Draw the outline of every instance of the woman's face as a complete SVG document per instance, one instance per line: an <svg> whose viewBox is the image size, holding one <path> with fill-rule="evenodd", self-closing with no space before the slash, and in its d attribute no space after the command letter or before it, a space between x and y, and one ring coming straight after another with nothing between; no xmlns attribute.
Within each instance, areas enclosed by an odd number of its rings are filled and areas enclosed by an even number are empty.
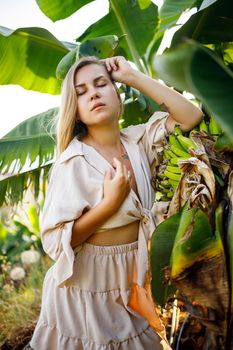
<svg viewBox="0 0 233 350"><path fill-rule="evenodd" d="M74 83L77 95L78 109L78 115L81 121L85 123L87 126L102 125L116 121L119 115L120 107L120 103L116 91L104 66L94 64L85 66L78 70L75 76Z"/></svg>

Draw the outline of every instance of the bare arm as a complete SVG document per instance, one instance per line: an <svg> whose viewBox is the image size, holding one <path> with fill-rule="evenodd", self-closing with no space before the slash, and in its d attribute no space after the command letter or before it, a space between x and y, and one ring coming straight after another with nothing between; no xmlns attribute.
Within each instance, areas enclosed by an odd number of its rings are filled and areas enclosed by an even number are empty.
<svg viewBox="0 0 233 350"><path fill-rule="evenodd" d="M102 201L98 205L82 215L82 216L75 221L72 230L72 234L71 245L73 248L87 240L91 235L95 233L98 228L115 213L116 213L119 208L127 196L131 188L132 182L131 176L129 176L127 168L121 163L118 159L114 158L116 169L115 175L113 177L110 170L107 171L105 176L104 183L104 196Z"/></svg>
<svg viewBox="0 0 233 350"><path fill-rule="evenodd" d="M72 234L71 245L73 248L87 240L102 224L114 214L115 210L104 198L98 205L85 213L78 219L74 223L72 230Z"/></svg>
<svg viewBox="0 0 233 350"><path fill-rule="evenodd" d="M113 79L117 81L122 82L137 89L141 92L149 97L159 104L164 104L170 114L166 126L168 131L172 131L175 124L180 124L182 129L186 131L191 129L200 122L203 116L203 112L181 94L169 87L160 83L154 79L132 68L124 57L119 56L106 59L107 70L112 72Z"/></svg>

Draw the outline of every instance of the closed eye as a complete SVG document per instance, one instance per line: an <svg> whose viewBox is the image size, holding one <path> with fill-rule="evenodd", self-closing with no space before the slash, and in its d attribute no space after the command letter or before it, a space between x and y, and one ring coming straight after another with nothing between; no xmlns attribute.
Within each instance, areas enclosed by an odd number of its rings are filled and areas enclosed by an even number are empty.
<svg viewBox="0 0 233 350"><path fill-rule="evenodd" d="M102 84L98 84L97 87L102 87L107 85L107 83L100 83Z"/></svg>
<svg viewBox="0 0 233 350"><path fill-rule="evenodd" d="M82 92L77 92L77 96L80 96L84 94L86 92L84 91Z"/></svg>

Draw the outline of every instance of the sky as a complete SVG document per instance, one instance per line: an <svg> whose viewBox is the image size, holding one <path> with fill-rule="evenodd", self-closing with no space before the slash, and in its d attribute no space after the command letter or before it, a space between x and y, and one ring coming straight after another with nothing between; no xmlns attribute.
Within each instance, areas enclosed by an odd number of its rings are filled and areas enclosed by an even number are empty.
<svg viewBox="0 0 233 350"><path fill-rule="evenodd" d="M36 26L46 28L56 37L62 41L72 41L85 31L87 27L108 13L108 0L96 0L82 8L67 19L58 21L54 23L41 12L35 0L0 0L0 26L6 27L12 29L16 29L22 27L29 27ZM60 102L60 96L54 96L47 94L26 90L17 85L0 85L0 137L2 137L18 124L24 120L39 113L43 112L51 108L59 106ZM161 6L162 0L154 0L153 2Z"/></svg>

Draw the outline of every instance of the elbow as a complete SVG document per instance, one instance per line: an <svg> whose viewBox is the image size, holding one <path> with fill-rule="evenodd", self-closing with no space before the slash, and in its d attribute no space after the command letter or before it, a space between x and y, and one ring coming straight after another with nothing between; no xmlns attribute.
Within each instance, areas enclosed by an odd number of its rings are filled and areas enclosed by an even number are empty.
<svg viewBox="0 0 233 350"><path fill-rule="evenodd" d="M191 130L195 127L200 123L204 116L204 114L202 110L198 108L197 109L192 115L192 118L189 118L189 120L181 125L181 127L182 131L187 132Z"/></svg>

